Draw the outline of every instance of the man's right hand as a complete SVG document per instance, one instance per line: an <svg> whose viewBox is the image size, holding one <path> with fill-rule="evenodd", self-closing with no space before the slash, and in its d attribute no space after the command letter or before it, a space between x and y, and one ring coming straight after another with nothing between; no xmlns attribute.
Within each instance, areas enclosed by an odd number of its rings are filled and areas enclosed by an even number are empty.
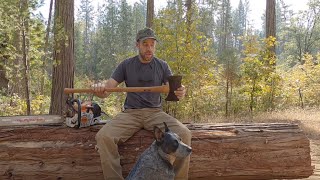
<svg viewBox="0 0 320 180"><path fill-rule="evenodd" d="M95 95L101 98L105 98L109 96L110 94L110 92L108 92L107 93L106 88L113 88L118 86L120 84L117 81L112 78L109 78L108 80L102 83L99 83L92 85L92 90L94 91L94 95Z"/></svg>
<svg viewBox="0 0 320 180"><path fill-rule="evenodd" d="M98 84L93 84L91 88L94 92L94 95L98 96L100 98L106 98L109 94L106 90L105 92L105 87L106 87L104 83L96 83Z"/></svg>

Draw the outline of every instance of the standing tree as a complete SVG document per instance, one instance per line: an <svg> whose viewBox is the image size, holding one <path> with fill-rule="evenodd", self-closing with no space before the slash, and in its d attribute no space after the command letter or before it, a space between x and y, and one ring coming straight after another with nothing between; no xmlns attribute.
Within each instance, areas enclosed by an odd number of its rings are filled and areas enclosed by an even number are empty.
<svg viewBox="0 0 320 180"><path fill-rule="evenodd" d="M136 2L133 7L133 21L132 25L133 25L134 34L135 34L141 29L144 27L145 27L146 21L146 8L144 7L148 6L146 4L142 2L138 3Z"/></svg>
<svg viewBox="0 0 320 180"><path fill-rule="evenodd" d="M54 44L55 42L54 51L54 61L52 83L51 99L50 110L50 114L55 114L62 115L64 106L68 96L63 93L64 88L73 87L74 77L74 39L73 35L74 31L74 0L56 0L55 2L54 37Z"/></svg>
<svg viewBox="0 0 320 180"><path fill-rule="evenodd" d="M276 85L276 73L275 75L274 70L276 63L276 51L275 47L276 33L276 16L275 12L276 8L275 4L276 4L275 0L266 0L266 35L267 41L266 39L267 49L266 58L267 60L265 66L267 67L266 70L270 70L268 72L269 76L268 74L266 81L267 85L270 89L269 92L267 96L267 108L270 109L274 109L274 101Z"/></svg>
<svg viewBox="0 0 320 180"><path fill-rule="evenodd" d="M231 9L230 0L223 0L221 6L221 13L220 17L219 22L221 26L219 34L219 46L218 53L220 62L225 66L224 69L223 75L225 80L225 100L226 98L225 105L225 115L229 117L230 113L232 98L231 100L232 95L233 83L235 75L236 69L235 58L233 49L232 44L233 46L232 33L232 22Z"/></svg>
<svg viewBox="0 0 320 180"><path fill-rule="evenodd" d="M97 72L99 73L99 77L104 78L109 77L116 66L119 47L119 36L117 30L119 26L118 7L118 3L114 0L108 0L108 4L98 11L99 18L98 18L96 38L97 55L96 59L97 65L96 63Z"/></svg>
<svg viewBox="0 0 320 180"><path fill-rule="evenodd" d="M121 0L121 4L119 10L119 29L118 27L119 35L120 35L119 38L121 46L119 47L120 53L120 54L124 54L130 52L134 52L134 50L132 42L134 42L134 39L131 38L137 33L133 32L133 23L132 25L133 19L132 10L131 6L128 5L127 0Z"/></svg>
<svg viewBox="0 0 320 180"><path fill-rule="evenodd" d="M40 85L40 95L44 95L45 94L44 91L45 82L47 75L46 69L47 67L47 57L49 54L49 35L51 31L51 24L52 14L53 0L50 0L49 12L47 25L46 30L45 40L44 49L44 53L42 57L42 75ZM43 104L41 101L40 105L41 113L43 113L44 107L43 109Z"/></svg>
<svg viewBox="0 0 320 180"><path fill-rule="evenodd" d="M239 38L245 35L248 28L247 25L248 14L249 8L249 1L247 0L243 3L243 2L244 1L240 0L237 8L232 14L232 33L234 37L234 48L238 50L240 53L243 49L243 43L241 39Z"/></svg>
<svg viewBox="0 0 320 180"><path fill-rule="evenodd" d="M29 36L29 18L30 20L29 13L29 7L28 9L29 4L28 0L21 0L20 3L20 11L21 27L22 45L21 49L22 49L23 70L22 74L24 78L23 79L24 82L25 96L27 108L27 115L31 115L31 107L30 96L29 70L30 66L28 56L28 52L30 47Z"/></svg>
<svg viewBox="0 0 320 180"><path fill-rule="evenodd" d="M201 110L208 107L201 106L204 104L199 96L206 94L207 90L202 88L207 82L211 83L213 79L210 71L212 66L215 62L208 52L209 48L211 45L211 41L207 38L197 28L200 23L198 8L194 0L185 5L184 0L178 0L174 2L169 2L166 8L160 11L154 22L154 28L162 42L158 44L157 55L160 59L165 59L176 74L182 74L183 76L184 84L187 85L189 94L185 101L185 104L175 104L172 106L168 104L165 104L165 111L177 117L186 117L186 111L193 113L188 117L193 117L194 120L198 119L201 114ZM190 12L188 20L186 16L188 10L194 12ZM188 33L192 34L192 36L188 38ZM191 42L186 46L187 41ZM188 5L192 6L188 9Z"/></svg>
<svg viewBox="0 0 320 180"><path fill-rule="evenodd" d="M93 10L92 2L88 0L81 0L80 10L79 15L80 19L79 17L80 24L82 24L83 31L82 35L83 39L83 44L82 42L83 48L83 52L82 54L81 61L76 63L81 63L84 69L84 73L90 77L94 77L94 73L96 73L92 70L94 69L94 64L93 59L90 54L92 45L91 35L93 30ZM80 59L76 59L79 60L81 60Z"/></svg>
<svg viewBox="0 0 320 180"><path fill-rule="evenodd" d="M146 27L148 27L152 28L153 24L154 12L154 0L148 0L147 3L147 16Z"/></svg>
<svg viewBox="0 0 320 180"><path fill-rule="evenodd" d="M186 20L187 30L186 34L187 36L186 41L187 49L189 45L190 45L192 36L191 28L193 21L192 23L192 19L194 11L192 8L193 8L193 2L194 4L193 0L187 0L185 5L187 9L186 16Z"/></svg>
<svg viewBox="0 0 320 180"><path fill-rule="evenodd" d="M288 38L287 52L286 53L295 57L295 62L291 65L300 64L304 64L304 54L308 53L315 55L319 52L320 36L320 27L319 29L320 21L320 0L313 0L308 3L308 9L304 11L300 11L296 19L293 19L289 27L289 34L290 38Z"/></svg>
<svg viewBox="0 0 320 180"><path fill-rule="evenodd" d="M218 18L217 23L219 27L218 29L217 27L218 45L218 54L220 57L223 56L223 55L228 48L231 48L232 44L231 33L231 25L232 27L231 21L232 23L231 14L231 9L230 0L222 0L219 11L220 15ZM221 63L225 63L227 62L223 62L223 58Z"/></svg>
<svg viewBox="0 0 320 180"><path fill-rule="evenodd" d="M275 0L266 0L266 38L272 37L276 37L276 22L275 5ZM274 54L275 52L275 46L272 46L272 49L270 49Z"/></svg>
<svg viewBox="0 0 320 180"><path fill-rule="evenodd" d="M214 39L214 34L215 14L213 13L217 12L217 5L216 3L206 2L201 2L203 3L199 5L199 23L198 27L199 31L203 32L206 37L210 39Z"/></svg>
<svg viewBox="0 0 320 180"><path fill-rule="evenodd" d="M10 22L13 22L11 18L15 18L10 14L18 14L9 10L14 9L15 5L14 3L8 3L8 0L6 0L0 2L0 13L1 17L0 30L1 28L0 35L0 93L6 92L5 93L1 95L8 94L9 94L8 88L9 82L8 73L7 71L9 60L11 53L8 53L8 47L10 47L10 43L9 34L14 34L10 31L14 31L9 29L10 25L9 21Z"/></svg>
<svg viewBox="0 0 320 180"><path fill-rule="evenodd" d="M5 92L6 92L8 88L8 84L9 80L7 79L6 74L5 66L4 66L7 60L8 56L9 55L5 55L4 51L7 46L7 42L3 39L5 38L0 36L0 67L0 93Z"/></svg>

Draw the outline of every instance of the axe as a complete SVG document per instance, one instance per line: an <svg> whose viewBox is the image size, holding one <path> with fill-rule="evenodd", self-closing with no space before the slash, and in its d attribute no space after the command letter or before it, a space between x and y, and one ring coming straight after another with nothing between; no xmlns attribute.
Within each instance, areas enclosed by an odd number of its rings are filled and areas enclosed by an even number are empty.
<svg viewBox="0 0 320 180"><path fill-rule="evenodd" d="M108 92L147 92L164 93L168 93L168 95L166 99L164 100L169 101L180 101L174 93L174 91L180 87L181 87L181 82L182 76L176 75L174 76L170 76L168 77L169 85L156 86L150 87L123 87L107 88L103 89ZM65 88L64 91L65 94L78 93L94 93L94 90L92 89L81 89Z"/></svg>

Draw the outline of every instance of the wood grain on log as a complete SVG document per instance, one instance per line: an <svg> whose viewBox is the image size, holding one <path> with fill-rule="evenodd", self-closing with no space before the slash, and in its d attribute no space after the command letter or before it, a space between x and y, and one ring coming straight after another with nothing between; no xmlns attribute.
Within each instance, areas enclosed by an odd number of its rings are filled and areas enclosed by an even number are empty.
<svg viewBox="0 0 320 180"><path fill-rule="evenodd" d="M258 124L186 124L192 132L192 151L189 175L190 179L292 179L309 177L314 171L311 162L309 141L296 124L267 123L267 124L260 123ZM0 179L103 179L99 155L95 149L95 135L102 125L92 126L88 128L74 129L61 126L32 125L34 126L0 126ZM123 175L126 176L141 152L149 146L153 140L152 133L142 129L125 143L119 146L119 150L121 157L121 163L123 167Z"/></svg>

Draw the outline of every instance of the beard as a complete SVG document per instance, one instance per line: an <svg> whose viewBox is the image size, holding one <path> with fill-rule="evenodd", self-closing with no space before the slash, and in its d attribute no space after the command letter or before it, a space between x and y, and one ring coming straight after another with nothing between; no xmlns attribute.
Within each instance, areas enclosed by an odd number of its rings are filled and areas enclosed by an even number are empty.
<svg viewBox="0 0 320 180"><path fill-rule="evenodd" d="M139 53L140 56L140 60L143 62L147 62L146 63L151 61L153 58L153 54L149 52L145 53L146 54Z"/></svg>

